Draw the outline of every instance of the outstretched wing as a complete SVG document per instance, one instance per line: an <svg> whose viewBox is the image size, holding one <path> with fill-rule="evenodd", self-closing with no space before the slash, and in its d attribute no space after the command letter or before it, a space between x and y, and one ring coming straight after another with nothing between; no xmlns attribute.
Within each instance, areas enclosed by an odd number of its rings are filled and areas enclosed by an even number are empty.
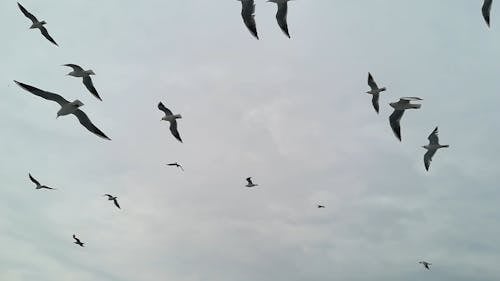
<svg viewBox="0 0 500 281"><path fill-rule="evenodd" d="M158 107L158 109L164 112L167 116L169 115L173 115L172 111L171 111L167 108L164 106L162 102L159 102Z"/></svg>
<svg viewBox="0 0 500 281"><path fill-rule="evenodd" d="M74 71L84 71L83 68L78 65L74 64L64 64L63 66L71 67Z"/></svg>
<svg viewBox="0 0 500 281"><path fill-rule="evenodd" d="M373 94L372 97L372 104L376 112L379 113L379 94Z"/></svg>
<svg viewBox="0 0 500 281"><path fill-rule="evenodd" d="M427 151L424 156L424 162L425 168L428 172L430 165L431 160L432 162L432 158L436 152L436 149L432 149Z"/></svg>
<svg viewBox="0 0 500 281"><path fill-rule="evenodd" d="M242 3L242 10L241 15L243 19L245 25L251 33L256 39L259 39L256 26L255 17L255 5L253 0L243 0Z"/></svg>
<svg viewBox="0 0 500 281"><path fill-rule="evenodd" d="M429 136L428 139L431 145L438 145L439 143L438 132L438 128L437 126Z"/></svg>
<svg viewBox="0 0 500 281"><path fill-rule="evenodd" d="M369 73L368 78L368 84L372 91L373 90L377 90L378 88L378 87L371 74L372 73Z"/></svg>
<svg viewBox="0 0 500 281"><path fill-rule="evenodd" d="M253 183L251 179L251 177L250 177L246 178L246 179L248 183L248 184L252 185Z"/></svg>
<svg viewBox="0 0 500 281"><path fill-rule="evenodd" d="M404 110L394 110L394 112L390 115L389 119L391 128L392 128L393 132L397 138L401 141L401 134L400 121L404 113Z"/></svg>
<svg viewBox="0 0 500 281"><path fill-rule="evenodd" d="M174 120L170 121L170 130L173 136L182 143L182 140L179 133L177 129L177 122L174 118Z"/></svg>
<svg viewBox="0 0 500 281"><path fill-rule="evenodd" d="M276 16L277 21L281 29L288 38L290 38L290 37L287 24L287 16L288 6L287 1L282 2L278 3L278 10Z"/></svg>
<svg viewBox="0 0 500 281"><path fill-rule="evenodd" d="M113 200L113 201L115 205L117 208L121 209L119 204L116 198L114 199Z"/></svg>
<svg viewBox="0 0 500 281"><path fill-rule="evenodd" d="M45 91L42 90L32 86L14 80L15 83L25 90L35 95L43 98L47 100L55 101L56 102L60 105L62 106L68 103L70 103L61 96L57 94Z"/></svg>
<svg viewBox="0 0 500 281"><path fill-rule="evenodd" d="M109 140L112 140L108 137L99 129L93 124L85 113L79 109L73 113L79 120L80 124L81 124L91 132L102 138Z"/></svg>
<svg viewBox="0 0 500 281"><path fill-rule="evenodd" d="M17 2L19 8L26 17L28 18L34 23L38 22L37 18L30 13L18 2L18 4Z"/></svg>
<svg viewBox="0 0 500 281"><path fill-rule="evenodd" d="M49 34L47 30L44 26L43 26L39 28L43 36L47 39L52 43L57 46L59 45L55 42L55 41Z"/></svg>
<svg viewBox="0 0 500 281"><path fill-rule="evenodd" d="M102 101L102 100L94 86L90 76L84 76L83 79L83 83L93 96L94 96L98 99Z"/></svg>
<svg viewBox="0 0 500 281"><path fill-rule="evenodd" d="M41 184L29 173L29 177L32 182L38 186Z"/></svg>
<svg viewBox="0 0 500 281"><path fill-rule="evenodd" d="M485 0L482 7L482 14L484 19L488 26L489 28L490 26L490 13L492 4L492 0Z"/></svg>

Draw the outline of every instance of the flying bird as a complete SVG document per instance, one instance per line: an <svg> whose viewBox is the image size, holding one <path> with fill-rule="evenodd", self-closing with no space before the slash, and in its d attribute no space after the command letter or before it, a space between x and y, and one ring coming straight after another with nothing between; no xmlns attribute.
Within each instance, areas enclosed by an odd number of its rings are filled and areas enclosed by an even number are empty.
<svg viewBox="0 0 500 281"><path fill-rule="evenodd" d="M266 2L272 2L277 4L278 8L277 12L276 17L278 24L285 35L289 38L290 38L287 22L287 16L288 6L287 2L291 0L269 0Z"/></svg>
<svg viewBox="0 0 500 281"><path fill-rule="evenodd" d="M96 74L91 70L85 70L79 66L75 64L66 64L62 66L65 66L70 67L74 70L67 74L67 75L75 77L79 77L83 78L83 83L93 96L102 101L102 100L94 86L90 76Z"/></svg>
<svg viewBox="0 0 500 281"><path fill-rule="evenodd" d="M421 106L421 104L414 104L410 103L410 101L417 100L422 100L421 98L415 97L402 97L398 102L390 103L390 106L394 108L394 112L389 116L390 125L396 137L401 141L401 134L400 121L406 109L419 109Z"/></svg>
<svg viewBox="0 0 500 281"><path fill-rule="evenodd" d="M428 270L430 270L430 265L432 265L432 264L425 261L420 261L419 264L421 264Z"/></svg>
<svg viewBox="0 0 500 281"><path fill-rule="evenodd" d="M76 244L80 246L80 247L84 247L84 243L80 241L81 240L77 238L75 234L73 234L73 239L75 240L74 244Z"/></svg>
<svg viewBox="0 0 500 281"><path fill-rule="evenodd" d="M489 28L490 26L490 16L491 8L493 0L484 0L484 2L482 8L482 14L484 19L488 26Z"/></svg>
<svg viewBox="0 0 500 281"><path fill-rule="evenodd" d="M325 208L325 206L323 205L317 205L317 208Z"/></svg>
<svg viewBox="0 0 500 281"><path fill-rule="evenodd" d="M257 39L259 39L255 20L255 7L254 0L239 0L242 4L242 8L241 15L243 19L244 23L252 35Z"/></svg>
<svg viewBox="0 0 500 281"><path fill-rule="evenodd" d="M379 111L379 96L381 92L386 91L386 89L385 87L379 88L373 78L371 74L372 73L368 73L368 84L371 89L371 90L366 92L367 94L371 94L372 96L372 103L374 108L378 115Z"/></svg>
<svg viewBox="0 0 500 281"><path fill-rule="evenodd" d="M174 163L170 163L166 165L170 166L174 166L179 168L183 171L184 171L183 166L179 164L176 162Z"/></svg>
<svg viewBox="0 0 500 281"><path fill-rule="evenodd" d="M183 117L179 114L173 114L172 111L165 107L162 102L159 102L158 107L159 110L163 111L166 115L160 120L169 121L170 123L170 130L173 136L182 143L182 140L179 133L177 129L177 123L176 119L179 119Z"/></svg>
<svg viewBox="0 0 500 281"><path fill-rule="evenodd" d="M254 184L252 181L252 177L247 177L249 178L246 178L247 183L246 187L250 187L249 188L253 187L258 186L258 184Z"/></svg>
<svg viewBox="0 0 500 281"><path fill-rule="evenodd" d="M55 188L47 187L49 186L41 185L29 172L29 179L36 185L36 189L44 189L55 190Z"/></svg>
<svg viewBox="0 0 500 281"><path fill-rule="evenodd" d="M121 208L117 200L117 197L115 196L113 196L109 194L107 194L103 195L108 197L108 201L109 200L113 201L115 206L119 209L121 209Z"/></svg>
<svg viewBox="0 0 500 281"><path fill-rule="evenodd" d="M109 140L111 139L105 135L105 134L92 123L88 117L83 111L79 109L83 104L81 101L77 100L70 102L65 99L61 96L57 94L45 91L37 88L14 80L15 83L25 90L31 93L44 99L54 101L58 103L62 107L57 113L57 117L66 115L73 114L77 117L81 125L83 125L86 129L100 137Z"/></svg>
<svg viewBox="0 0 500 281"><path fill-rule="evenodd" d="M57 46L59 45L55 42L55 41L49 34L47 30L44 26L47 22L43 20L42 21L38 21L38 19L30 13L18 2L18 6L24 15L32 21L32 26L31 24L30 29L34 29L38 28L41 32L44 37Z"/></svg>
<svg viewBox="0 0 500 281"><path fill-rule="evenodd" d="M425 168L428 172L430 164L432 160L432 158L438 149L443 148L447 148L450 146L448 145L443 145L439 144L438 131L438 127L436 127L432 133L428 136L429 144L421 147L427 149L427 151L424 156L424 162Z"/></svg>

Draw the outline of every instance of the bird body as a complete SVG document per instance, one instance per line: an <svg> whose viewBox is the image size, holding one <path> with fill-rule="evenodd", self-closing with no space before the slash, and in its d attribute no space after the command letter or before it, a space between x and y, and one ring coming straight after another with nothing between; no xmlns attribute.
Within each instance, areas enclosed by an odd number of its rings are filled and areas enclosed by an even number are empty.
<svg viewBox="0 0 500 281"><path fill-rule="evenodd" d="M84 243L82 242L81 241L79 238L78 239L74 233L73 235L73 239L75 240L74 244L76 244L80 246L80 247L84 247Z"/></svg>
<svg viewBox="0 0 500 281"><path fill-rule="evenodd" d="M47 24L46 21L42 20L44 21L39 21L33 22L33 23L30 27L30 29L37 29L37 28L39 29L43 27L43 25Z"/></svg>
<svg viewBox="0 0 500 281"><path fill-rule="evenodd" d="M430 265L432 265L432 264L425 261L420 261L419 264L421 264L428 270L430 270Z"/></svg>
<svg viewBox="0 0 500 281"><path fill-rule="evenodd" d="M323 205L317 205L317 208L325 208L325 206Z"/></svg>
<svg viewBox="0 0 500 281"><path fill-rule="evenodd" d="M258 186L258 184L254 184L252 180L252 177L247 177L249 178L246 178L247 183L246 187L250 187L249 188L253 187Z"/></svg>
<svg viewBox="0 0 500 281"><path fill-rule="evenodd" d="M427 150L427 151L424 156L424 165L426 170L428 171L430 166L430 162L432 161L432 158L438 149L443 148L447 148L450 146L448 145L443 145L439 144L438 132L438 128L437 126L429 136L428 139L429 140L429 144L427 145L421 146Z"/></svg>
<svg viewBox="0 0 500 281"><path fill-rule="evenodd" d="M66 116L64 115L74 114L79 108L80 107L84 105L81 101L77 100L74 101L63 105L62 105L60 110L57 112L57 116L56 118L60 116Z"/></svg>

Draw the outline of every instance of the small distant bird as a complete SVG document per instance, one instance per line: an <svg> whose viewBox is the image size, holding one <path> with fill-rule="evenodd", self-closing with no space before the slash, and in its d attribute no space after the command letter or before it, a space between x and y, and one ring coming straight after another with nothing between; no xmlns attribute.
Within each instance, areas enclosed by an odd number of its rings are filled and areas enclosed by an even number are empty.
<svg viewBox="0 0 500 281"><path fill-rule="evenodd" d="M170 163L166 165L170 166L174 166L179 168L183 171L184 171L183 167L181 166L183 165L181 165L176 162L174 163Z"/></svg>
<svg viewBox="0 0 500 281"><path fill-rule="evenodd" d="M73 234L73 239L75 240L74 244L76 244L80 246L80 247L84 247L84 243L79 240L76 236L77 235Z"/></svg>
<svg viewBox="0 0 500 281"><path fill-rule="evenodd" d="M379 88L373 78L371 74L372 73L368 73L368 84L371 89L371 90L366 92L367 94L371 94L372 96L372 103L374 108L378 115L379 111L379 94L384 91L386 91L386 89L385 87Z"/></svg>
<svg viewBox="0 0 500 281"><path fill-rule="evenodd" d="M317 208L325 208L325 206L323 205L317 205Z"/></svg>
<svg viewBox="0 0 500 281"><path fill-rule="evenodd" d="M276 17L278 24L285 35L289 38L290 38L287 22L287 16L288 6L287 2L292 0L269 0L266 2L272 2L277 4L278 8L277 12Z"/></svg>
<svg viewBox="0 0 500 281"><path fill-rule="evenodd" d="M247 183L248 182L246 186L247 187L251 188L252 187L258 186L258 184L254 184L252 181L252 177L247 177L249 178L246 178Z"/></svg>
<svg viewBox="0 0 500 281"><path fill-rule="evenodd" d="M425 261L420 261L419 264L421 264L428 270L430 270L430 265L432 265L432 264Z"/></svg>
<svg viewBox="0 0 500 281"><path fill-rule="evenodd" d="M173 136L182 143L182 140L179 133L177 129L177 123L176 119L179 119L183 117L179 114L173 114L172 111L165 107L162 102L159 102L158 107L159 110L163 111L166 115L160 120L169 121L170 123L170 130Z"/></svg>
<svg viewBox="0 0 500 281"><path fill-rule="evenodd" d="M242 4L242 8L241 15L243 19L244 23L252 35L257 39L259 39L255 20L255 7L254 0L239 0Z"/></svg>
<svg viewBox="0 0 500 281"><path fill-rule="evenodd" d="M121 209L116 196L113 196L109 194L107 194L103 195L108 197L108 200L112 200L113 201L115 206L119 209Z"/></svg>
<svg viewBox="0 0 500 281"><path fill-rule="evenodd" d="M90 75L95 75L94 71L92 70L85 70L79 66L75 64L66 64L62 66L65 66L70 67L74 70L67 74L67 75L75 77L79 77L83 78L83 83L93 96L102 101L102 100L94 86L92 81Z"/></svg>
<svg viewBox="0 0 500 281"><path fill-rule="evenodd" d="M389 116L390 125L396 137L401 141L401 134L400 121L406 109L419 109L421 106L421 104L414 104L410 103L410 101L415 100L422 100L421 98L415 97L402 97L398 102L390 103L390 106L394 108L394 112Z"/></svg>
<svg viewBox="0 0 500 281"><path fill-rule="evenodd" d="M427 149L427 151L424 156L424 162L425 168L428 172L430 164L432 160L432 158L438 149L443 148L447 148L450 146L448 145L443 145L439 144L438 131L438 127L436 127L432 133L428 136L429 144L421 147Z"/></svg>
<svg viewBox="0 0 500 281"><path fill-rule="evenodd" d="M36 185L36 189L44 189L55 190L55 188L47 187L49 186L41 185L29 172L29 179Z"/></svg>
<svg viewBox="0 0 500 281"><path fill-rule="evenodd" d="M482 14L484 19L488 26L489 28L490 26L490 14L493 0L484 0L484 2L482 8Z"/></svg>
<svg viewBox="0 0 500 281"><path fill-rule="evenodd" d="M61 96L57 94L45 91L37 88L14 80L15 83L25 90L31 93L44 99L54 101L58 103L62 107L57 113L57 117L66 115L73 114L77 117L81 125L82 125L88 130L98 136L105 139L110 140L106 135L93 124L85 113L79 109L83 104L81 101L77 100L70 102L65 99Z"/></svg>
<svg viewBox="0 0 500 281"><path fill-rule="evenodd" d="M32 26L31 24L30 29L34 29L38 28L41 32L44 37L57 46L59 45L55 42L55 41L49 34L47 30L43 25L45 25L47 21L38 21L38 19L30 13L18 2L18 6L24 15L32 21Z"/></svg>

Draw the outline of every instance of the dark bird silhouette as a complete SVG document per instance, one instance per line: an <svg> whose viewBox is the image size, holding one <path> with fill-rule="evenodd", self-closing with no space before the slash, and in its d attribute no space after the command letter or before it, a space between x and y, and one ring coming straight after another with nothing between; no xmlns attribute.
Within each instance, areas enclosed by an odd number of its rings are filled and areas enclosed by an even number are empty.
<svg viewBox="0 0 500 281"><path fill-rule="evenodd" d="M448 145L443 145L439 144L438 131L438 127L436 127L433 131L428 137L429 143L428 145L422 146L423 148L427 149L427 151L424 156L424 165L426 170L428 171L432 160L432 158L438 149L443 148L447 148L450 146Z"/></svg>
<svg viewBox="0 0 500 281"><path fill-rule="evenodd" d="M29 179L36 185L36 189L44 189L55 190L55 188L47 187L49 186L41 185L29 172Z"/></svg>
<svg viewBox="0 0 500 281"><path fill-rule="evenodd" d="M28 18L32 21L32 26L31 24L30 29L34 29L38 28L41 31L42 35L52 43L57 46L59 45L55 42L55 41L49 34L47 30L44 26L46 23L46 21L38 21L38 19L30 13L18 2L18 6L22 13Z"/></svg>
<svg viewBox="0 0 500 281"><path fill-rule="evenodd" d="M317 208L325 208L325 206L323 205L317 205Z"/></svg>
<svg viewBox="0 0 500 281"><path fill-rule="evenodd" d="M432 265L432 264L425 261L420 261L419 263L423 265L427 270L430 270L430 265Z"/></svg>
<svg viewBox="0 0 500 281"><path fill-rule="evenodd" d="M80 241L81 240L77 238L75 234L73 234L73 239L75 240L74 244L76 244L80 246L80 247L84 247L84 243Z"/></svg>
<svg viewBox="0 0 500 281"><path fill-rule="evenodd" d="M83 83L88 90L93 96L102 101L102 100L94 86L91 77L91 75L95 75L95 74L93 70L85 70L81 67L75 64L66 64L62 66L65 66L70 67L74 70L67 74L67 75L75 77L78 77L83 78Z"/></svg>
<svg viewBox="0 0 500 281"><path fill-rule="evenodd" d="M178 131L177 127L177 123L176 119L179 119L183 117L179 114L173 114L172 111L165 107L162 102L159 102L158 107L159 110L163 111L166 115L160 120L169 121L170 123L170 130L173 136L182 143L182 140Z"/></svg>
<svg viewBox="0 0 500 281"><path fill-rule="evenodd" d="M288 6L287 2L291 0L269 0L266 2L272 2L277 4L278 8L277 12L276 17L278 24L285 35L289 38L290 38L287 22L287 16Z"/></svg>
<svg viewBox="0 0 500 281"><path fill-rule="evenodd" d="M381 92L386 91L386 89L385 87L379 88L373 78L371 74L372 73L368 73L368 84L371 89L371 90L366 92L367 94L371 94L372 96L372 104L378 115L379 112L379 96Z"/></svg>
<svg viewBox="0 0 500 281"><path fill-rule="evenodd" d="M170 166L174 166L179 168L183 171L184 171L183 166L179 164L176 162L174 163L170 163L166 165Z"/></svg>
<svg viewBox="0 0 500 281"><path fill-rule="evenodd" d="M117 197L115 196L113 196L109 194L107 194L103 195L108 197L108 200L112 200L113 201L115 206L120 209L121 209L121 208L117 200Z"/></svg>
<svg viewBox="0 0 500 281"><path fill-rule="evenodd" d="M493 0L484 0L484 2L482 8L482 14L484 19L487 24L488 27L490 27L490 14Z"/></svg>
<svg viewBox="0 0 500 281"><path fill-rule="evenodd" d="M249 178L246 178L247 183L246 187L251 187L249 188L253 187L258 186L258 184L254 184L252 180L252 177L247 177Z"/></svg>
<svg viewBox="0 0 500 281"><path fill-rule="evenodd" d="M254 0L239 0L242 4L242 8L241 15L245 25L253 36L257 39L259 39L255 20L255 7Z"/></svg>
<svg viewBox="0 0 500 281"><path fill-rule="evenodd" d="M390 125L396 137L401 141L401 132L400 121L406 109L419 109L421 106L421 104L413 104L409 102L415 100L419 101L423 99L421 99L417 97L402 97L398 102L390 103L390 106L394 108L394 112L389 116Z"/></svg>

